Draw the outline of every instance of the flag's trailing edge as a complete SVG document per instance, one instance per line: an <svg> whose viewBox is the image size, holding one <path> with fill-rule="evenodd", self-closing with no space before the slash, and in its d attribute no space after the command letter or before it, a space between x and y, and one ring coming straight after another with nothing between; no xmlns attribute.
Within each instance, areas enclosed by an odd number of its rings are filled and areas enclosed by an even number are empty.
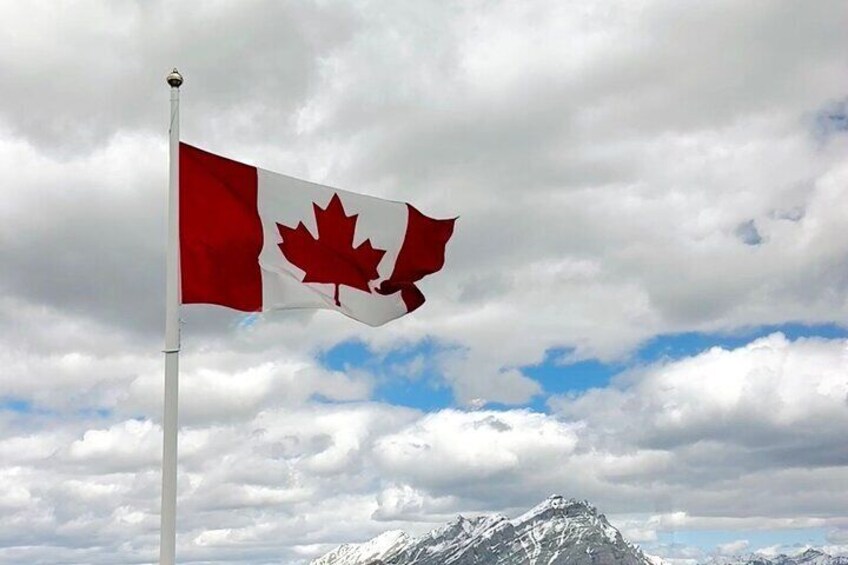
<svg viewBox="0 0 848 565"><path fill-rule="evenodd" d="M370 325L378 326L412 311L424 304L424 296L414 283L444 266L446 245L453 232L455 219L440 220L429 218L410 205L339 190L259 169L180 143L180 169L180 251L182 304L215 304L250 312L284 308L331 308Z"/></svg>

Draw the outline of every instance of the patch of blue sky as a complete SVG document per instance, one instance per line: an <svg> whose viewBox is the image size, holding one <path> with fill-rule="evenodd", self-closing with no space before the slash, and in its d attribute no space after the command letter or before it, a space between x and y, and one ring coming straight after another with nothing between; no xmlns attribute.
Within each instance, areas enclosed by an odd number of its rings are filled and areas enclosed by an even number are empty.
<svg viewBox="0 0 848 565"><path fill-rule="evenodd" d="M658 537L659 544L678 544L684 546L697 547L709 552L713 550L718 546L742 540L748 541L747 548L739 553L747 553L774 546L780 546L786 550L792 547L802 548L808 546L820 547L826 544L826 531L821 528L799 528L795 529L751 530L684 530L669 532L659 532Z"/></svg>
<svg viewBox="0 0 848 565"><path fill-rule="evenodd" d="M380 354L373 352L363 343L358 341L347 341L339 344L321 354L318 359L326 367L332 370L342 371L363 370L374 376L376 383L373 396L374 400L400 406L407 406L427 411L442 409L454 405L454 400L450 390L438 370L435 361L437 356L447 349L432 340L427 339L412 345L399 348Z"/></svg>
<svg viewBox="0 0 848 565"><path fill-rule="evenodd" d="M33 406L31 402L27 400L15 398L0 398L0 411L7 411L22 414L27 414L33 412Z"/></svg>
<svg viewBox="0 0 848 565"><path fill-rule="evenodd" d="M813 325L793 324L763 326L724 334L691 332L658 336L648 341L627 360L615 363L605 363L594 360L586 360L569 363L562 360L568 359L569 351L562 349L549 351L544 361L538 365L521 367L524 374L540 383L544 390L543 394L533 400L528 406L544 412L546 398L551 395L566 394L578 394L590 389L606 387L617 374L631 367L649 365L656 362L680 359L693 356L715 347L734 349L744 346L752 341L776 332L781 332L790 340L808 337L815 337L829 339L848 338L848 329L834 324Z"/></svg>
<svg viewBox="0 0 848 565"><path fill-rule="evenodd" d="M848 338L848 329L834 324L808 325L799 323L757 327L726 333L707 333L691 332L658 336L648 341L626 360L611 363L592 360L569 361L570 349L551 349L540 364L519 367L523 374L539 383L543 392L521 406L542 412L547 412L546 402L551 395L578 394L591 389L607 387L616 375L630 368L693 356L715 347L734 349L744 346L752 341L779 331L792 340L814 337L828 339ZM375 376L376 382L373 400L430 411L455 406L456 402L447 383L439 370L436 358L447 350L444 346L433 340L423 341L384 353L372 352L364 343L357 341L343 342L324 352L319 360L327 368L340 371L364 370ZM516 406L490 404L487 409L508 409Z"/></svg>
<svg viewBox="0 0 848 565"><path fill-rule="evenodd" d="M606 387L614 376L628 367L625 363L605 363L595 360L586 360L563 364L562 359L567 356L568 351L563 349L555 349L548 352L544 361L537 365L522 367L522 373L540 384L544 392L533 399L527 406L537 411L547 412L547 398L552 395L573 394L583 392L590 389Z"/></svg>
<svg viewBox="0 0 848 565"><path fill-rule="evenodd" d="M236 319L235 324L236 328L240 330L245 330L249 329L253 327L262 319L262 315L259 313L248 313L239 318Z"/></svg>
<svg viewBox="0 0 848 565"><path fill-rule="evenodd" d="M830 339L848 338L848 328L832 324L809 325L794 323L787 324L755 327L726 333L705 333L691 332L658 336L644 344L636 353L635 360L643 364L664 360L672 360L692 356L715 347L734 349L741 347L759 338L778 332L783 333L789 340L811 337Z"/></svg>
<svg viewBox="0 0 848 565"><path fill-rule="evenodd" d="M371 352L363 342L351 340L343 342L336 345L330 349L323 352L319 355L319 361L327 368L336 371L348 371L352 369L361 369L375 362L375 354Z"/></svg>
<svg viewBox="0 0 848 565"><path fill-rule="evenodd" d="M4 411L25 417L34 416L46 417L50 418L67 416L68 412L40 407L29 400L17 398L0 398L0 412ZM90 419L105 419L109 418L113 415L113 411L107 408L92 406L88 406L71 411L75 416Z"/></svg>

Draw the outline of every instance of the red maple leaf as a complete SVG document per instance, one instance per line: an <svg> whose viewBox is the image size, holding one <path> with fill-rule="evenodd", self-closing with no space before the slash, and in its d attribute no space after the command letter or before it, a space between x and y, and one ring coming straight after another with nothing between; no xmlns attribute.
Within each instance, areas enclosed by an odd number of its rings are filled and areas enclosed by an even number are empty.
<svg viewBox="0 0 848 565"><path fill-rule="evenodd" d="M315 238L301 221L295 229L278 223L277 226L283 241L278 245L287 260L305 272L302 282L331 284L335 285L334 299L337 306L341 306L339 299L339 286L344 285L371 293L368 282L379 278L377 267L386 251L372 247L369 238L353 249L353 241L358 215L347 216L338 194L334 194L326 208L322 209L317 204L313 203L319 237Z"/></svg>

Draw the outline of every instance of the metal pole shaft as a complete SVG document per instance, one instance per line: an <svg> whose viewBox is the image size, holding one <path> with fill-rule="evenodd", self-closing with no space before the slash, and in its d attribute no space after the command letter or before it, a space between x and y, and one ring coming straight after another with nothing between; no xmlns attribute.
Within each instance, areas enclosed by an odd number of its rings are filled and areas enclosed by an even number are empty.
<svg viewBox="0 0 848 565"><path fill-rule="evenodd" d="M178 430L178 365L180 344L179 313L180 302L179 241L179 88L182 83L182 78L175 69L166 79L171 87L170 108L170 154L168 220L168 241L166 263L166 290L165 363L162 475L161 519L160 526L160 565L174 565L176 545L177 444Z"/></svg>

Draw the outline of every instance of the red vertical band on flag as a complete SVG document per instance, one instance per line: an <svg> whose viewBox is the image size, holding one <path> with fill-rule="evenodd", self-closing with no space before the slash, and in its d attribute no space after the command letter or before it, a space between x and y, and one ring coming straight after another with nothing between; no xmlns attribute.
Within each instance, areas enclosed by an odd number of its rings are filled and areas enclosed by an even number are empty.
<svg viewBox="0 0 848 565"><path fill-rule="evenodd" d="M180 230L180 259L182 304L199 303L216 304L244 311L259 311L262 307L262 282L258 259L263 243L262 227L257 210L257 168L209 153L180 142L180 198L179 208Z"/></svg>
<svg viewBox="0 0 848 565"><path fill-rule="evenodd" d="M454 232L455 219L437 220L425 215L407 203L408 219L406 234L391 277L383 282L377 290L381 294L392 294L399 291L409 313L421 306L425 301L424 294L413 284L426 276L440 270L444 265L446 244Z"/></svg>

